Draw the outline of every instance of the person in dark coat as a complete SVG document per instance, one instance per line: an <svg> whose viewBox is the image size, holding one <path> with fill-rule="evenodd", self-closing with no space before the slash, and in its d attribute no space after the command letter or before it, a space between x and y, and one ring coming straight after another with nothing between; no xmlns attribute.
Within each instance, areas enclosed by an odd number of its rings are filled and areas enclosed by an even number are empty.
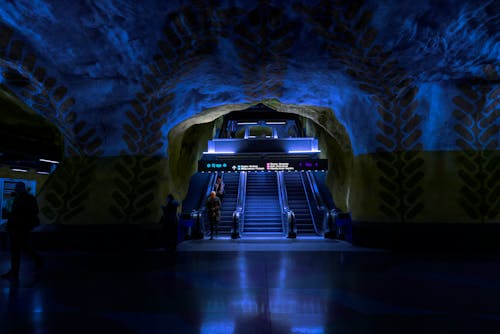
<svg viewBox="0 0 500 334"><path fill-rule="evenodd" d="M221 204L220 199L216 196L216 192L212 191L206 203L207 213L209 221L210 227L210 240L212 240L214 236L214 230L217 235L217 227L218 223L220 220L220 208Z"/></svg>
<svg viewBox="0 0 500 334"><path fill-rule="evenodd" d="M180 203L176 200L172 194L168 194L165 205L162 205L162 217L161 219L164 248L171 251L175 251L177 243L178 229L178 222L177 211Z"/></svg>
<svg viewBox="0 0 500 334"><path fill-rule="evenodd" d="M15 189L15 197L6 227L10 239L11 267L10 271L0 276L2 278L6 278L11 280L18 281L19 277L21 255L21 251L23 251L34 260L36 270L38 271L42 265L42 259L32 247L31 248L28 242L30 231L39 224L38 215L39 210L36 198L27 192L24 182L17 182Z"/></svg>

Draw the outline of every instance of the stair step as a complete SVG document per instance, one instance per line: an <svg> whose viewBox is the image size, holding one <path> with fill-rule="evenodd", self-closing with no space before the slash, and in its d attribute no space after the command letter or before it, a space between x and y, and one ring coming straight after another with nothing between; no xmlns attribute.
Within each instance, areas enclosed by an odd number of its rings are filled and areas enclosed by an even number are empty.
<svg viewBox="0 0 500 334"><path fill-rule="evenodd" d="M260 228L265 229L269 229L269 228L273 229L277 228L281 229L282 227L282 225L277 223L275 224L254 224L245 222L244 227L245 230L249 228L253 228L255 229Z"/></svg>
<svg viewBox="0 0 500 334"><path fill-rule="evenodd" d="M278 223L281 224L281 219L278 217L264 217L260 218L256 217L245 217L245 224L248 223L270 224L274 224Z"/></svg>
<svg viewBox="0 0 500 334"><path fill-rule="evenodd" d="M245 221L254 219L255 220L259 220L259 221L268 219L269 220L280 220L281 222L281 214L270 214L266 215L252 214L245 214L245 218L243 219L247 220Z"/></svg>
<svg viewBox="0 0 500 334"><path fill-rule="evenodd" d="M244 228L244 233L273 233L278 235L282 232L281 213L281 206L279 201L279 197L277 179L275 173L266 174L254 173L249 173L247 178L246 199L245 207Z"/></svg>
<svg viewBox="0 0 500 334"><path fill-rule="evenodd" d="M281 233L284 231L281 229L276 228L274 229L268 229L266 230L251 228L247 229L246 228L243 232L247 233L250 232L260 233L261 232L270 232Z"/></svg>

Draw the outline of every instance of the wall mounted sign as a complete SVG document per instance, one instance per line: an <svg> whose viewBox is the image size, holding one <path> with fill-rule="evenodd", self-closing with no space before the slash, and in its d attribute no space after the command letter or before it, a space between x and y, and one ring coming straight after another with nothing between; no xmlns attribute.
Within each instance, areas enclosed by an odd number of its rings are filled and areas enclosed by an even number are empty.
<svg viewBox="0 0 500 334"><path fill-rule="evenodd" d="M278 161L254 160L248 160L242 159L234 160L232 159L227 161L221 160L214 161L208 160L198 160L198 171L201 172L232 171L236 172L241 171L292 171L315 170L327 170L328 166L328 159L322 159L289 160L285 159L282 159Z"/></svg>

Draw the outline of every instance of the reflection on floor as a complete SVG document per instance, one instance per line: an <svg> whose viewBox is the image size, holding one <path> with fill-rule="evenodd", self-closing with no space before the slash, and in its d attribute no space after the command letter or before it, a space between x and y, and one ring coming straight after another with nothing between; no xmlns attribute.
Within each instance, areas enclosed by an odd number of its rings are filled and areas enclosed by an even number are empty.
<svg viewBox="0 0 500 334"><path fill-rule="evenodd" d="M336 240L326 239L322 237L302 237L298 239L277 238L271 239L267 237L263 238L256 237L237 239L233 240L229 237L220 237L213 240L193 240L181 243L178 248L179 252L209 251L222 252L226 252L237 251L241 252L252 251L270 251L293 252L316 251L331 251L354 252L366 252L383 251L379 250L355 246L348 242L340 240Z"/></svg>
<svg viewBox="0 0 500 334"><path fill-rule="evenodd" d="M464 256L436 254L405 254L356 248L344 243L326 243L316 249L306 242L284 243L273 248L265 242L266 251L252 251L256 243L236 243L237 247L220 247L226 251L217 251L215 246L228 241L195 241L181 245L175 257L156 250L135 254L90 253L45 253L46 265L40 273L33 275L31 263L25 262L19 287L11 286L8 281L0 280L0 330L2 334L15 333L260 333L500 333L500 277L499 254L489 254ZM0 252L0 271L8 270L8 254ZM291 247L304 247L300 252Z"/></svg>

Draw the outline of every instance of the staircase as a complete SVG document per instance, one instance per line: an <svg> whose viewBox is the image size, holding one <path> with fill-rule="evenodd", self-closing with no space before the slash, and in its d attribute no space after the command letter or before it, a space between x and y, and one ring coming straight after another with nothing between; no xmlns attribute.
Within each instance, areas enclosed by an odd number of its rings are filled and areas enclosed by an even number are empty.
<svg viewBox="0 0 500 334"><path fill-rule="evenodd" d="M247 177L246 197L245 202L244 232L246 236L253 235L281 235L283 232L281 217L281 207L279 199L277 180L277 175L273 172L248 172Z"/></svg>
<svg viewBox="0 0 500 334"><path fill-rule="evenodd" d="M218 235L230 235L232 227L232 215L235 209L236 209L238 192L239 180L239 173L223 173L224 191L224 196L221 207L220 212L220 221L218 227Z"/></svg>
<svg viewBox="0 0 500 334"><path fill-rule="evenodd" d="M311 214L304 188L301 177L302 172L283 172L285 186L287 191L288 203L289 209L294 211L297 229L297 235L316 235L312 220Z"/></svg>

